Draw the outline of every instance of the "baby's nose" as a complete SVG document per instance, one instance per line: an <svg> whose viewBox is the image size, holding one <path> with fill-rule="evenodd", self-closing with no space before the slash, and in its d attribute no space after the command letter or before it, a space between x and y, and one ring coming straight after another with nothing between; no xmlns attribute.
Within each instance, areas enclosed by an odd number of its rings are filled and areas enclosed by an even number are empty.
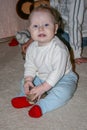
<svg viewBox="0 0 87 130"><path fill-rule="evenodd" d="M42 24L40 27L39 25L39 30L44 30L44 26Z"/></svg>

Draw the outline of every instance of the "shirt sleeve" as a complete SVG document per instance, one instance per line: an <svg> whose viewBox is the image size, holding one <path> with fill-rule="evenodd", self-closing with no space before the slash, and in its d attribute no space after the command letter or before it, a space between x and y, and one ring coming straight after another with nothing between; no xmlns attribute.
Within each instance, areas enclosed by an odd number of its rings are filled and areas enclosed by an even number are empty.
<svg viewBox="0 0 87 130"><path fill-rule="evenodd" d="M24 67L24 77L30 76L35 77L37 69L34 63L33 53L32 53L34 49L33 46L33 42L28 48L26 53L26 57Z"/></svg>
<svg viewBox="0 0 87 130"><path fill-rule="evenodd" d="M69 56L67 52L68 51L61 49L63 50L57 50L57 47L55 51L55 52L52 57L53 58L52 63L52 70L49 75L47 79L46 78L46 82L50 84L52 86L54 86L65 74L67 63Z"/></svg>
<svg viewBox="0 0 87 130"><path fill-rule="evenodd" d="M81 29L83 20L84 10L84 0L70 0L70 3L68 7L69 13L69 21L68 19L69 25L69 29L70 43L73 50L74 56L76 58L80 58L81 54L81 42L82 44Z"/></svg>

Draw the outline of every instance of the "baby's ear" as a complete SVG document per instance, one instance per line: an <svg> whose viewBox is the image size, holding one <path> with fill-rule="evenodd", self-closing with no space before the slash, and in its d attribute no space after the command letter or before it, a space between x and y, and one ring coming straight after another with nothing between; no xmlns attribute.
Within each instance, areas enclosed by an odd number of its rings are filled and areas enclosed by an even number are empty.
<svg viewBox="0 0 87 130"><path fill-rule="evenodd" d="M55 24L55 35L57 32L58 28L58 24Z"/></svg>

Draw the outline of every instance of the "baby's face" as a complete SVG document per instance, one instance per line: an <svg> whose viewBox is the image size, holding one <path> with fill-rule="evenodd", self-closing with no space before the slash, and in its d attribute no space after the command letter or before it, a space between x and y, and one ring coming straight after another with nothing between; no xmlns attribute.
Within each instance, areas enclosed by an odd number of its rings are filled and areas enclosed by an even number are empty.
<svg viewBox="0 0 87 130"><path fill-rule="evenodd" d="M53 18L49 12L44 12L40 11L42 12L37 11L39 12L34 12L32 16L31 17L29 29L31 36L33 39L33 40L38 41L39 45L45 45L51 41L55 34L57 30L58 26L59 25L54 24L54 22Z"/></svg>

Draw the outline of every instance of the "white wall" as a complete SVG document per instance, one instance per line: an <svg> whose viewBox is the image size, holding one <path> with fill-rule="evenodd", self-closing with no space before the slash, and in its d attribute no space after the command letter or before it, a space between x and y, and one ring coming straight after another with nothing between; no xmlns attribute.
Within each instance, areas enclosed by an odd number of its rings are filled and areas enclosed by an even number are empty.
<svg viewBox="0 0 87 130"><path fill-rule="evenodd" d="M10 37L11 36L15 35L16 32L24 29L27 28L28 21L26 20L21 19L17 14L16 11L16 4L18 0L0 0L0 38Z"/></svg>

